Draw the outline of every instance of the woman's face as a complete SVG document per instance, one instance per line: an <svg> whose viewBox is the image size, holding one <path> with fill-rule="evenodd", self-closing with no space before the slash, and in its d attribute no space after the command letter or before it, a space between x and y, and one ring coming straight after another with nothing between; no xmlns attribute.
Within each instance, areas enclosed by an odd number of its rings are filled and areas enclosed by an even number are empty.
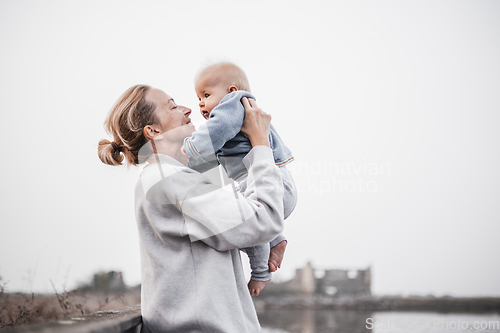
<svg viewBox="0 0 500 333"><path fill-rule="evenodd" d="M155 110L156 115L159 120L158 128L159 134L162 134L175 141L184 139L192 134L196 130L190 119L191 109L176 104L173 98L161 90L152 88L146 94L146 99L154 102L157 106Z"/></svg>

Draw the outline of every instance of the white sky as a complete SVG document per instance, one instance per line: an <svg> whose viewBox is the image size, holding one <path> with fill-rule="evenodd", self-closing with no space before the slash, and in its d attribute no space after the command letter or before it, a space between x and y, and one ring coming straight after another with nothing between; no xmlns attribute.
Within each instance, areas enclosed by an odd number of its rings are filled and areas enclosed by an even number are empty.
<svg viewBox="0 0 500 333"><path fill-rule="evenodd" d="M167 91L178 103L192 108L194 124L202 124L192 80L197 70L209 60L231 60L245 69L260 106L273 115L273 123L297 159L290 167L299 187L299 204L285 226L289 243L282 271L274 276L275 281L285 280L309 260L318 268L363 268L372 264L374 294L435 294L500 296L500 177L498 172L500 165L500 1L148 1L0 1L0 90L3 151L0 178L0 274L10 290L51 291L50 279L61 289L66 280L69 289L101 269L123 271L127 284L140 282L139 248L133 209L133 190L139 170L106 166L97 159L97 142L106 137L102 124L109 109L122 92L135 83L146 83Z"/></svg>

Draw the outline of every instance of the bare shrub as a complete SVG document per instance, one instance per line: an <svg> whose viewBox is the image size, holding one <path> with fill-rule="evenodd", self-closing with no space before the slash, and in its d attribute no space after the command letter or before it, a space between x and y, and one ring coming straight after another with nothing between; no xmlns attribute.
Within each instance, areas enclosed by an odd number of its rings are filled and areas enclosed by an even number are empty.
<svg viewBox="0 0 500 333"><path fill-rule="evenodd" d="M0 286L0 328L32 323L44 322L62 319L76 316L85 315L102 310L109 310L140 304L140 288L135 288L116 294L103 295L102 293L94 292L79 293L78 291L74 291L70 292L66 291L59 293L54 287L54 295L46 294L39 294L7 293L4 286Z"/></svg>

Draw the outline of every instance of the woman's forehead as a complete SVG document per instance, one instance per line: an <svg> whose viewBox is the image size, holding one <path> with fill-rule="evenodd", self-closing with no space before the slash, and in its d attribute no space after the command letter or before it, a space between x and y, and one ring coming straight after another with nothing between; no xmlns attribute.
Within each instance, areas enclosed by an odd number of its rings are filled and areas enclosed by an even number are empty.
<svg viewBox="0 0 500 333"><path fill-rule="evenodd" d="M146 96L146 98L150 99L151 101L160 106L166 106L171 103L175 103L174 102L173 98L160 89L155 89L155 88L150 90Z"/></svg>

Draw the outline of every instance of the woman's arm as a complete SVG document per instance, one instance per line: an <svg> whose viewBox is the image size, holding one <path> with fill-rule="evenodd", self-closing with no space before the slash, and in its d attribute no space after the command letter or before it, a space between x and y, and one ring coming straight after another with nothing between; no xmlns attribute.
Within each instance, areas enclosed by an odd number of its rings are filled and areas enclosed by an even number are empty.
<svg viewBox="0 0 500 333"><path fill-rule="evenodd" d="M253 148L244 160L249 172L247 182L247 189L243 194L219 187L209 181L207 177L187 168L179 168L173 173L170 165L162 165L163 173L168 176L161 181L161 191L170 204L174 204L184 217L185 225L185 235L189 235L191 241L202 241L219 251L252 246L268 242L276 237L283 230L283 188L281 184L281 176L278 169L274 163L272 152L270 148L260 145Z"/></svg>
<svg viewBox="0 0 500 333"><path fill-rule="evenodd" d="M202 241L220 251L251 246L268 242L278 235L283 230L283 187L280 173L274 162L272 151L269 147L269 135L270 117L256 106L255 101L242 100L246 108L246 118L242 129L255 147L247 155L242 161L248 169L247 188L243 194L219 187L209 181L207 177L183 166L164 163L145 169L146 173L141 176L148 200L163 205L173 204L183 216L185 221L183 235L189 235L192 241ZM156 221L163 224L168 221Z"/></svg>

